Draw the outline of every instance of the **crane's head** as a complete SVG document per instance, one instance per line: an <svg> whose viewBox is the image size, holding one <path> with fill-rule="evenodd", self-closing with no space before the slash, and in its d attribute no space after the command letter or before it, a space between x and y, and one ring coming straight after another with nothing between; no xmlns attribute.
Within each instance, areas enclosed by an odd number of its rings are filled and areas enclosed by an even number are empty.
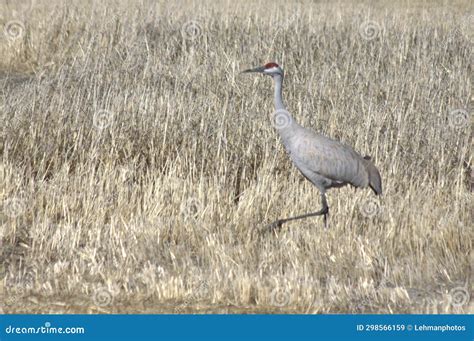
<svg viewBox="0 0 474 341"><path fill-rule="evenodd" d="M283 76L283 69L277 64L273 62L270 62L262 66L251 69L244 70L242 73L249 73L253 72L257 73L261 73L265 75L269 75L273 77L273 76L278 75Z"/></svg>

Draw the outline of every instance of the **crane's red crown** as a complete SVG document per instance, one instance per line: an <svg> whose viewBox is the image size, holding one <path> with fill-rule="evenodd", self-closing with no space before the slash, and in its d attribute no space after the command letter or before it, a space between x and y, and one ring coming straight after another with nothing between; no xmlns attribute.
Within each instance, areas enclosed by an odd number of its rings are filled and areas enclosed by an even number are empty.
<svg viewBox="0 0 474 341"><path fill-rule="evenodd" d="M268 69L276 67L277 67L278 69L279 65L273 62L271 62L264 65L265 69Z"/></svg>

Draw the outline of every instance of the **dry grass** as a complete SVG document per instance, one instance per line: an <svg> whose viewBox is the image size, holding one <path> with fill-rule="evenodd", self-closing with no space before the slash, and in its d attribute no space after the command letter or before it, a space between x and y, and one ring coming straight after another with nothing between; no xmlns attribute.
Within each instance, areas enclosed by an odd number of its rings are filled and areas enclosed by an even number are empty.
<svg viewBox="0 0 474 341"><path fill-rule="evenodd" d="M239 1L198 3L109 2L107 7L79 0L66 5L38 0L31 6L0 1L0 78L1 151L0 186L2 247L0 272L5 312L285 312L473 313L472 290L474 276L472 167L472 5L469 1L368 4L282 1L272 3ZM368 191L346 188L329 192L330 228L325 231L321 218L287 224L278 234L259 235L259 229L274 219L319 209L319 194L292 166L268 120L273 110L272 86L268 78L239 75L239 70L273 60L286 67L285 96L289 111L304 125L350 144L363 154L372 155L383 176L384 194L379 201ZM370 19L376 31L360 31ZM23 23L18 32L11 20Z"/></svg>

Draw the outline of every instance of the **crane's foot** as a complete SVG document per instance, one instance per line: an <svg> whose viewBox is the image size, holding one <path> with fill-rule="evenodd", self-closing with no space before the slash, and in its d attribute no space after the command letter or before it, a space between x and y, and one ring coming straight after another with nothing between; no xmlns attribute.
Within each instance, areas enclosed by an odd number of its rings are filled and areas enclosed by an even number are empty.
<svg viewBox="0 0 474 341"><path fill-rule="evenodd" d="M325 213L323 216L324 220L324 225L325 229L328 229L329 225L328 227L328 217L329 213Z"/></svg>

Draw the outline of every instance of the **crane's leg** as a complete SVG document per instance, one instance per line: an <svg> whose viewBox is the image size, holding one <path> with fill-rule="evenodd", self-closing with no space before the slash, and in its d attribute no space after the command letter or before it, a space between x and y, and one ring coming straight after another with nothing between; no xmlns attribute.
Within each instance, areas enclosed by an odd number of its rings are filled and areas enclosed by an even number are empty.
<svg viewBox="0 0 474 341"><path fill-rule="evenodd" d="M269 229L272 230L281 228L283 224L288 222L290 221L302 219L310 217L323 215L324 219L324 224L327 229L327 216L329 213L329 205L328 207L326 196L324 192L321 192L321 199L322 207L319 211L302 215L277 220L268 226Z"/></svg>

